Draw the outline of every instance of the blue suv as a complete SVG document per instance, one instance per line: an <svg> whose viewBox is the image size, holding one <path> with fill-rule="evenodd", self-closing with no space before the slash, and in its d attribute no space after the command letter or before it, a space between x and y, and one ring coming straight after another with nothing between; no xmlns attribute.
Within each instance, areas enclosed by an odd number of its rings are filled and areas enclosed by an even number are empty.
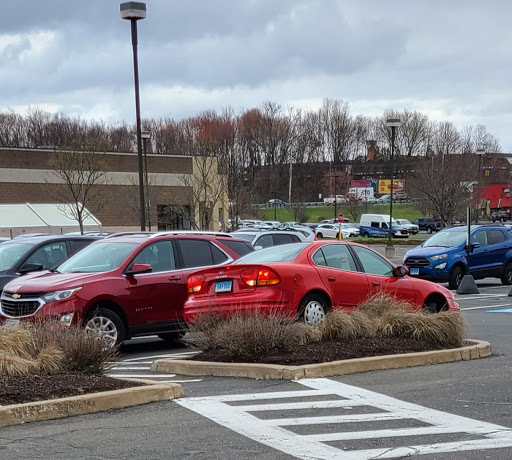
<svg viewBox="0 0 512 460"><path fill-rule="evenodd" d="M462 226L444 229L433 236L417 247L408 251L405 256L404 263L409 269L409 275L415 276L433 281L448 282L450 289L457 289L468 267L467 246L467 227ZM499 277L504 285L512 285L512 230L508 227L500 225L473 225L470 231L470 243L469 270L475 279L481 279L487 277Z"/></svg>

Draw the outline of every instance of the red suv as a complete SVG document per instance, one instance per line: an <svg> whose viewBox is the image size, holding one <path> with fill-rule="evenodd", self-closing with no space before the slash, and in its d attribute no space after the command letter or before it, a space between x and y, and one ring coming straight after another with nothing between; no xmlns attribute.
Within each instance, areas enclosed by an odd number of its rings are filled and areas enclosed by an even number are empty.
<svg viewBox="0 0 512 460"><path fill-rule="evenodd" d="M187 275L198 268L226 264L254 250L250 242L220 233L167 232L154 234L142 233L112 235L91 244L62 264L54 271L28 275L7 284L2 293L0 308L0 322L15 323L21 320L57 319L62 326L81 324L87 329L101 332L110 345L118 344L135 336L157 335L164 340L174 341L182 337L185 332L185 324L183 320L183 304L187 297Z"/></svg>

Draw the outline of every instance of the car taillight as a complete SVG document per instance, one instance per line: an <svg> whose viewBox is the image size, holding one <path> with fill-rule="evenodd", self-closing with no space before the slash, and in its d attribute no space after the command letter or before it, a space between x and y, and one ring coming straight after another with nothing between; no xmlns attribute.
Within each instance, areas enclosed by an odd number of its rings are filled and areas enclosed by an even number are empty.
<svg viewBox="0 0 512 460"><path fill-rule="evenodd" d="M314 236L314 241L317 241L317 237L316 232Z"/></svg>
<svg viewBox="0 0 512 460"><path fill-rule="evenodd" d="M188 277L187 284L188 293L196 293L200 292L204 283L205 279L206 278L202 275L192 275Z"/></svg>
<svg viewBox="0 0 512 460"><path fill-rule="evenodd" d="M275 285L280 283L280 278L276 273L271 270L264 268L255 268L253 269L247 269L242 271L240 275L242 280L249 286L253 287L260 286L266 286Z"/></svg>

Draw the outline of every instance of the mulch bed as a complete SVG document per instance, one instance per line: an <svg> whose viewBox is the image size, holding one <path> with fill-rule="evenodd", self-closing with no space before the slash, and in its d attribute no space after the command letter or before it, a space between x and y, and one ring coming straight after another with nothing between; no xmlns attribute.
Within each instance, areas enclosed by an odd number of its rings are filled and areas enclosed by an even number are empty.
<svg viewBox="0 0 512 460"><path fill-rule="evenodd" d="M141 383L124 381L99 375L87 374L69 373L69 374L46 376L4 376L0 377L0 405L7 405L47 400L120 389L141 386Z"/></svg>
<svg viewBox="0 0 512 460"><path fill-rule="evenodd" d="M406 338L386 337L376 337L369 339L354 339L349 342L340 340L305 344L289 352L275 351L267 355L251 358L230 358L218 351L203 352L190 358L196 360L224 362L236 362L259 363L291 365L300 365L326 362L347 359L405 353L428 351L439 349L431 344ZM0 381L0 405L7 405L39 401L139 386L140 383L130 382L98 375L71 373L62 375L46 376L12 377L1 376Z"/></svg>
<svg viewBox="0 0 512 460"><path fill-rule="evenodd" d="M327 362L348 359L395 354L428 351L441 349L429 343L401 337L373 337L375 338L354 339L350 341L340 340L332 340L328 342L319 342L302 345L289 352L275 351L267 355L254 357L230 357L221 351L215 350L203 352L190 358L192 360L223 362L238 362L295 365L301 365Z"/></svg>

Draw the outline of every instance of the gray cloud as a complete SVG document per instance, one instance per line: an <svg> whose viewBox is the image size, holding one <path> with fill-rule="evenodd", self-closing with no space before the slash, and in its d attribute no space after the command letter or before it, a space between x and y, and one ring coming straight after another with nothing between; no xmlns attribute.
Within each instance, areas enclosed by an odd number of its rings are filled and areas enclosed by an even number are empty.
<svg viewBox="0 0 512 460"><path fill-rule="evenodd" d="M508 33L508 24L512 11L512 3L495 0L484 2L473 0L396 0L387 3L377 0L197 0L188 2L154 0L147 1L148 17L138 23L141 106L144 116L182 118L210 109L220 110L227 106L242 109L260 105L265 99L287 104L313 106L325 98L343 99L352 107L373 114L386 108L420 110L458 124L483 124L502 141L503 149L512 151L512 136L507 128L512 123L509 52L512 40ZM58 0L18 0L2 4L0 52L0 99L3 109L42 106L87 118L101 118L110 122L133 119L133 68L129 22L120 20L118 0L90 0L84 3Z"/></svg>

